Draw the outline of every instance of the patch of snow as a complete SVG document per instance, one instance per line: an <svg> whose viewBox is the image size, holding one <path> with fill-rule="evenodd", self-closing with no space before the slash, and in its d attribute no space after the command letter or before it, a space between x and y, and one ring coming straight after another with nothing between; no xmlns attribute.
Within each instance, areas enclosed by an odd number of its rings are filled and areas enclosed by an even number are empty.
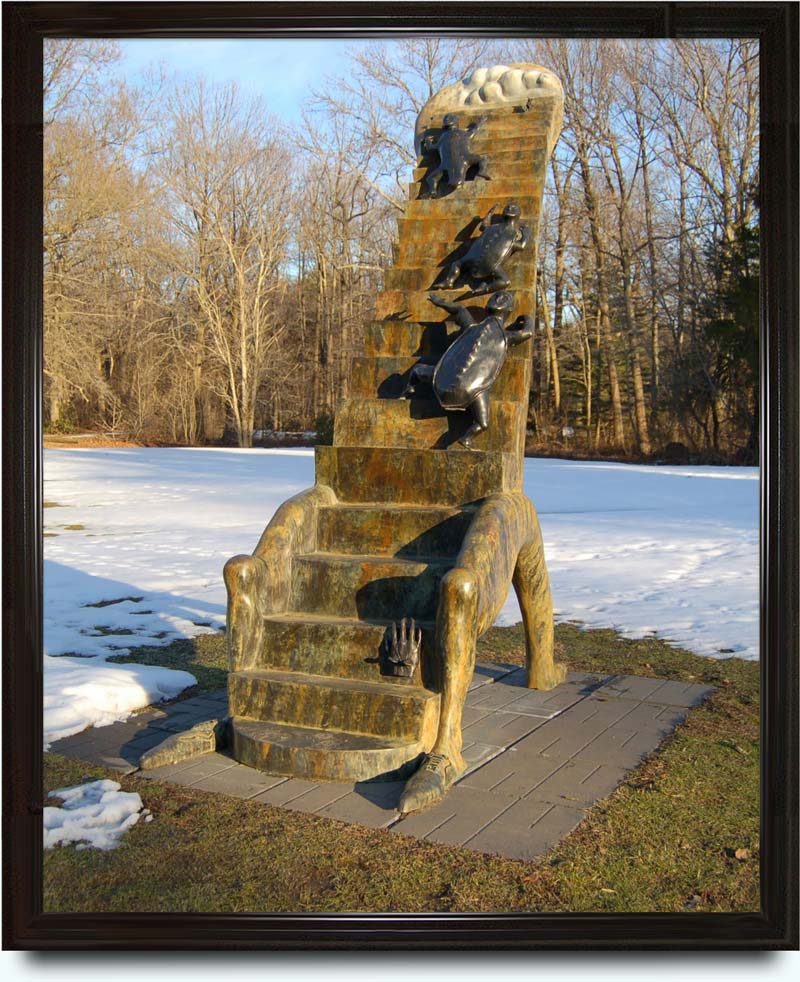
<svg viewBox="0 0 800 982"><path fill-rule="evenodd" d="M51 791L48 796L62 799L62 807L46 806L43 810L44 849L50 849L57 845L76 843L78 849L91 847L103 850L110 850L117 847L123 834L143 817L147 822L151 817L149 811L144 809L140 794L122 791L119 783L109 780L100 780L80 785Z"/></svg>
<svg viewBox="0 0 800 982"><path fill-rule="evenodd" d="M251 553L268 521L283 500L314 484L314 449L150 448L46 450L43 497L62 506L45 509L45 727L50 739L116 719L159 698L169 698L194 681L188 674L141 666L108 664L106 658L137 645L162 645L224 628L226 601L221 567L234 553ZM646 466L526 458L523 487L539 511L557 618L596 627L612 627L629 637L658 636L707 656L757 658L759 605L758 545L759 473L757 468ZM513 590L497 623L511 624L521 619Z"/></svg>

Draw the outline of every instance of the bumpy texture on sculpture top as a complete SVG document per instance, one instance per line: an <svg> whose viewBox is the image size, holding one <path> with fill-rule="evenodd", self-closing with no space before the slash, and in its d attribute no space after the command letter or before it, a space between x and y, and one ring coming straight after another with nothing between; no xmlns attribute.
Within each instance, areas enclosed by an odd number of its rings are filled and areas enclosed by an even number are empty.
<svg viewBox="0 0 800 982"><path fill-rule="evenodd" d="M511 203L503 210L501 220L497 222L491 222L497 209L494 204L479 226L480 236L471 243L467 252L462 258L450 264L441 282L444 288L452 288L462 278L467 277L476 291L489 292L506 289L510 284L510 278L500 265L511 255L526 248L529 244L531 237L530 227L526 223L518 224L521 212L518 205Z"/></svg>
<svg viewBox="0 0 800 982"><path fill-rule="evenodd" d="M425 177L425 187L430 195L436 196L442 184L455 188L460 187L466 179L468 171L472 168L477 168L475 176L488 180L489 176L486 170L486 158L473 152L471 148L471 140L484 121L485 116L461 130L458 126L458 117L449 113L444 116L441 133L437 137L432 134L425 137L422 142L422 152L435 151L439 156L439 163Z"/></svg>
<svg viewBox="0 0 800 982"><path fill-rule="evenodd" d="M563 109L563 89L558 78L542 66L532 63L518 63L510 66L498 65L487 68L478 68L458 82L439 91L423 108L417 120L415 131L415 146L419 154L426 129L434 125L434 121L449 112L472 111L505 107L526 106L531 99L555 97L557 102L556 110L552 116L552 126L548 141L550 151L560 132Z"/></svg>

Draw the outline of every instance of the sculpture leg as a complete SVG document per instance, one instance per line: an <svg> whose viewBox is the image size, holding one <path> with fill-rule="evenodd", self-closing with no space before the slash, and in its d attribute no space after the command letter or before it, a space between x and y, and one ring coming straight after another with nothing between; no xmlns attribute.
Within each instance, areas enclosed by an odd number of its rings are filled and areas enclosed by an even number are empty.
<svg viewBox="0 0 800 982"><path fill-rule="evenodd" d="M443 170L440 166L429 172L425 179L425 186L428 193L434 198L438 192L438 187L443 175Z"/></svg>
<svg viewBox="0 0 800 982"><path fill-rule="evenodd" d="M437 647L442 657L442 677L440 714L437 738L431 752L407 783L399 804L399 810L404 813L425 807L440 799L467 767L461 753L463 741L461 731L462 711L474 670L477 635L478 589L473 575L463 568L454 568L442 579L436 626Z"/></svg>
<svg viewBox="0 0 800 982"><path fill-rule="evenodd" d="M263 621L259 612L257 598L260 579L266 570L263 561L255 556L239 555L229 560L224 566L224 577L228 594L227 643L230 671L239 671L252 667L260 650L263 631Z"/></svg>
<svg viewBox="0 0 800 982"><path fill-rule="evenodd" d="M477 164L477 169L474 176L476 178L480 177L486 180L491 180L491 176L487 173L486 169L487 163L486 158L475 154L470 160L470 166Z"/></svg>
<svg viewBox="0 0 800 982"><path fill-rule="evenodd" d="M397 398L410 398L416 394L416 387L419 382L423 382L428 384L432 383L435 366L426 364L415 365L410 372L408 381L405 387Z"/></svg>
<svg viewBox="0 0 800 982"><path fill-rule="evenodd" d="M550 690L566 679L566 665L554 663L553 650L553 625L552 598L541 536L537 535L533 542L523 547L519 554L513 576L513 583L522 615L526 644L527 684L530 688Z"/></svg>
<svg viewBox="0 0 800 982"><path fill-rule="evenodd" d="M441 286L446 289L452 288L459 278L461 274L461 264L457 261L452 263L448 270L446 275L441 282Z"/></svg>
<svg viewBox="0 0 800 982"><path fill-rule="evenodd" d="M479 395L469 408L473 416L474 421L461 438L457 441L467 448L471 448L473 438L488 428L490 407L489 392L485 391Z"/></svg>

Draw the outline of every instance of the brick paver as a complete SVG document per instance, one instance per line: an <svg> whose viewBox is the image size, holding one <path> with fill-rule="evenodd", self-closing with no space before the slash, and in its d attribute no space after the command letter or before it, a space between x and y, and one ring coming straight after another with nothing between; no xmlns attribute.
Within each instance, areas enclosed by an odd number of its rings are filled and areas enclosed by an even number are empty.
<svg viewBox="0 0 800 982"><path fill-rule="evenodd" d="M548 693L525 689L525 670L504 663L479 663L476 668L463 716L464 756L469 768L441 803L402 818L397 810L403 783L374 781L358 783L315 782L262 773L238 763L224 753L212 753L176 764L139 772L141 777L299 811L436 842L527 861L543 855L580 822L587 808L607 795L686 718L687 712L715 691L707 686L623 675L607 676L590 673L570 673L565 683ZM88 730L53 743L53 751L129 773L136 769L140 755L169 736L205 720L227 715L227 696L223 690L142 712L123 723Z"/></svg>

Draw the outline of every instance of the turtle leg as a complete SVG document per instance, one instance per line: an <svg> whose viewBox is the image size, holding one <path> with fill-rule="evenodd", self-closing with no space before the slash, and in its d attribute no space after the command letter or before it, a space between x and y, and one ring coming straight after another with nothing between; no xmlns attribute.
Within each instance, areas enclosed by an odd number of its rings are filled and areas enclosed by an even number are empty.
<svg viewBox="0 0 800 982"><path fill-rule="evenodd" d="M432 383L435 366L427 364L418 364L413 367L410 373L408 381L405 387L397 398L410 398L416 394L416 388L419 382Z"/></svg>
<svg viewBox="0 0 800 982"><path fill-rule="evenodd" d="M471 449L472 440L480 433L487 429L489 424L489 393L488 390L480 394L469 407L473 417L473 423L464 434L457 442L461 443L466 448Z"/></svg>
<svg viewBox="0 0 800 982"><path fill-rule="evenodd" d="M435 197L438 191L438 187L443 175L443 167L438 166L428 173L425 179L425 186L428 193L433 197Z"/></svg>
<svg viewBox="0 0 800 982"><path fill-rule="evenodd" d="M477 169L473 178L482 178L486 180L491 180L491 176L486 172L487 160L484 156L474 155L470 159L469 164L472 166L477 165Z"/></svg>
<svg viewBox="0 0 800 982"><path fill-rule="evenodd" d="M461 275L462 270L461 263L455 260L450 266L444 278L441 282L441 287L445 289L451 289L458 280Z"/></svg>

